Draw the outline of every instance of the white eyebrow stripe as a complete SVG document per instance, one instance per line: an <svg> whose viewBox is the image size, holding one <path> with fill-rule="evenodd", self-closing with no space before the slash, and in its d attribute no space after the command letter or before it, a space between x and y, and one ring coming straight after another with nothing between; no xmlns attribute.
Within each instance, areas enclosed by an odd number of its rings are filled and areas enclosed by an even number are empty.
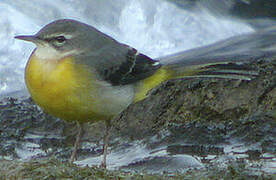
<svg viewBox="0 0 276 180"><path fill-rule="evenodd" d="M63 36L67 39L72 39L74 36L71 34L64 34L60 35Z"/></svg>
<svg viewBox="0 0 276 180"><path fill-rule="evenodd" d="M51 38L61 36L63 36L67 39L72 39L74 36L71 34L61 33L58 33L54 34L50 34L52 35L46 38Z"/></svg>

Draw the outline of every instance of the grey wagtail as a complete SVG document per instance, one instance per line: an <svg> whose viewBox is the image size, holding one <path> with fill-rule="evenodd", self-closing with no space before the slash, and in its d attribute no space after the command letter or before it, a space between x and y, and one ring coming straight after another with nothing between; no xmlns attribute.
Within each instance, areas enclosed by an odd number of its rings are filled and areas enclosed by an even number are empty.
<svg viewBox="0 0 276 180"><path fill-rule="evenodd" d="M78 125L78 133L70 160L73 162L76 158L76 153L79 145L82 132L82 124L86 122L92 122L104 121L106 124L106 131L104 140L103 157L102 166L106 168L106 161L108 140L110 125L110 121L130 105L144 99L149 91L161 83L170 79L189 77L222 77L248 80L248 78L239 66L232 63L216 61L205 61L195 60L186 62L185 59L181 59L174 63L163 64L145 55L140 53L135 49L119 42L89 25L73 20L67 19L63 19L52 22L41 29L37 34L29 36L16 36L17 39L28 41L35 43L37 47L31 55L25 69L25 82L33 100L45 111L55 116L63 119L67 121L76 121Z"/></svg>

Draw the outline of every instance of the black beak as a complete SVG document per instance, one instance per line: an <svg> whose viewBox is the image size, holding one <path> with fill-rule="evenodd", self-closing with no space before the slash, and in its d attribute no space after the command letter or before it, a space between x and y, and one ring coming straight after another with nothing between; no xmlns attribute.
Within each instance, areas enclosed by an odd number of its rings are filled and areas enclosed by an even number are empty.
<svg viewBox="0 0 276 180"><path fill-rule="evenodd" d="M16 39L18 39L31 42L36 43L40 41L41 40L36 37L37 36L29 35L23 35L21 36L15 36Z"/></svg>

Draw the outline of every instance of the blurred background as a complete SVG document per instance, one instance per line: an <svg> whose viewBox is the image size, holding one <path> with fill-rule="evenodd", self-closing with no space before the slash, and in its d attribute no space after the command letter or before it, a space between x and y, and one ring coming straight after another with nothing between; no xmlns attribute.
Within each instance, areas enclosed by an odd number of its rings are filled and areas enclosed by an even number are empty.
<svg viewBox="0 0 276 180"><path fill-rule="evenodd" d="M62 0L58 0L54 1L50 0L41 1L21 0L2 0L0 3L0 67L0 98L11 96L17 97L28 96L24 83L24 68L30 54L35 47L33 44L15 40L13 36L20 35L28 35L36 33L40 28L54 20L64 18L72 18L89 24L94 26L101 31L113 37L117 40L132 46L151 57L156 58L177 52L205 45L236 35L254 31L275 24L275 11L276 3L272 0L211 0L207 1L195 0L117 0L88 0L84 1Z"/></svg>

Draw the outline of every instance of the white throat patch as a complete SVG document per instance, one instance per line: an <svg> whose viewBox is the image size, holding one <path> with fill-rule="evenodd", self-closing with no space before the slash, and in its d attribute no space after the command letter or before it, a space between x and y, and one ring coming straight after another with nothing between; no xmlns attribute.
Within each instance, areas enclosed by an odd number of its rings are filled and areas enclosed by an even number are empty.
<svg viewBox="0 0 276 180"><path fill-rule="evenodd" d="M35 56L36 56L40 59L46 59L44 60L54 59L58 59L62 58L62 56L63 54L59 52L54 48L47 44L43 44L43 45L38 44L37 47L36 51L35 52Z"/></svg>
<svg viewBox="0 0 276 180"><path fill-rule="evenodd" d="M35 56L39 58L39 59L48 60L58 60L64 58L64 57L79 53L81 52L76 49L70 51L64 52L57 51L56 49L48 44L44 43L46 44L37 44L37 48L35 52Z"/></svg>

